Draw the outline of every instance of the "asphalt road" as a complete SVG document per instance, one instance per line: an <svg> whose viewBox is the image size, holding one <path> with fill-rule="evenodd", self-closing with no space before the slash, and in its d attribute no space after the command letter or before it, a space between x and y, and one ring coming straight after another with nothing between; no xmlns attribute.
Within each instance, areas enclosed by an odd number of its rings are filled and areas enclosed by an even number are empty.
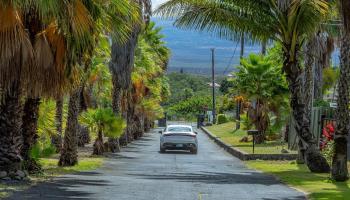
<svg viewBox="0 0 350 200"><path fill-rule="evenodd" d="M48 183L40 184L24 192L16 193L8 199L14 200L37 199L59 200L74 199L129 200L244 200L248 199L255 200L261 199L266 200L290 200L305 199L303 194L282 184L272 177L246 168L243 163L225 152L217 146L202 132L198 133L199 150L197 155L180 152L174 152L163 154L159 154L159 135L155 130L154 133L147 134L144 138L129 145L122 153L111 155L102 168L96 171L63 176Z"/></svg>

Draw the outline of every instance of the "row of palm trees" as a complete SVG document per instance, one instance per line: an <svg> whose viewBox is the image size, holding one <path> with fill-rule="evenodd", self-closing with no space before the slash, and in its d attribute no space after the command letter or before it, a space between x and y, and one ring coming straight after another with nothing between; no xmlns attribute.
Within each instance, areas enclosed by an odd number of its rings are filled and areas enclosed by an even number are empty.
<svg viewBox="0 0 350 200"><path fill-rule="evenodd" d="M332 177L338 181L343 181L348 179L346 149L349 119L349 85L348 81L349 75L349 36L350 4L345 0L337 0L331 1L319 0L205 0L170 0L159 7L156 12L163 17L175 19L174 26L209 32L222 38L238 40L242 34L255 40L265 42L269 40L276 41L282 45L283 70L289 86L290 98L290 104L295 122L295 128L300 139L300 148L304 149L303 156L308 167L313 172L330 172L330 167L319 151L317 142L310 132L309 112L305 96L303 78L305 74L311 66L303 66L301 62L305 44L315 39L330 17L341 16L342 20L341 33L341 63L340 68L341 74L338 85L338 91L337 126L335 145L335 152L332 165Z"/></svg>
<svg viewBox="0 0 350 200"><path fill-rule="evenodd" d="M43 99L52 98L57 99L56 125L58 132L64 135L60 151L59 166L72 166L78 162L77 145L77 136L79 128L79 116L83 110L84 106L81 101L89 81L88 78L91 73L95 51L100 42L101 34L108 35L112 42L110 65L110 69L113 79L113 110L116 116L122 115L127 122L127 127L124 134L127 142L134 138L135 132L135 123L142 123L141 129L149 127L159 109L152 107L161 101L165 95L159 94L160 90L149 92L162 86L159 82L153 87L145 83L135 83L132 78L135 62L135 53L138 47L139 35L147 28L150 21L151 9L151 4L149 0L107 0L78 0L56 1L14 0L0 2L0 171L34 170L38 169L38 165L30 156L30 150L37 141L37 126L40 103ZM148 48L153 48L163 54L159 56L156 64L162 66L162 70L157 70L147 74L153 78L162 77L168 58L168 51L161 42L161 38L156 38L152 35L154 44L147 43ZM64 132L62 128L63 96L69 96L67 122ZM151 101L152 103L137 100L131 101L136 97ZM142 113L142 119L135 119L138 113ZM138 135L142 135L144 130L140 130ZM144 67L143 63L139 63L140 68Z"/></svg>

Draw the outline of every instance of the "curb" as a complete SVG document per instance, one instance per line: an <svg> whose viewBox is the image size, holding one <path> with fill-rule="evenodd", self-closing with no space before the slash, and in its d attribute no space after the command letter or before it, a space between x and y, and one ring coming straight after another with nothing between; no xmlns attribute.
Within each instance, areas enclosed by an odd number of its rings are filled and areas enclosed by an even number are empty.
<svg viewBox="0 0 350 200"><path fill-rule="evenodd" d="M226 151L232 155L244 161L249 160L296 160L298 155L296 154L248 154L232 146L227 144L218 137L213 134L205 128L201 127L200 129L211 139Z"/></svg>

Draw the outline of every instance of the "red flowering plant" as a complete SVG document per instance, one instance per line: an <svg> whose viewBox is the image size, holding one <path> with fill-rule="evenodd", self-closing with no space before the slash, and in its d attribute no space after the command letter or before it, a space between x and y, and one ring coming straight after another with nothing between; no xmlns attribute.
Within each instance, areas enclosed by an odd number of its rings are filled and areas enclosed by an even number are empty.
<svg viewBox="0 0 350 200"><path fill-rule="evenodd" d="M329 122L322 130L322 132L320 144L320 149L323 150L326 148L328 143L334 140L335 128L334 122Z"/></svg>

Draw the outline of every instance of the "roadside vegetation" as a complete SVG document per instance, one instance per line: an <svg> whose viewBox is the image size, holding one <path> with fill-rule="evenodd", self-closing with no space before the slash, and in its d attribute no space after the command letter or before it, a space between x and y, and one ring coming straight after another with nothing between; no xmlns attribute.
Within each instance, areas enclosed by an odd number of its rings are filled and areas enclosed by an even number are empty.
<svg viewBox="0 0 350 200"><path fill-rule="evenodd" d="M201 1L183 0L170 0L160 6L156 12L164 18L175 19L174 25L180 28L209 32L221 38L241 41L241 57L243 57L245 38L260 42L262 46L261 55L251 55L247 58L242 58L237 72L233 72L233 78L224 82L222 91L226 92L228 99L234 99L236 106L236 127L237 131L241 129L240 124L245 123L247 128L252 127L260 132L255 142L265 144L269 131L288 139L288 135L293 129L298 139L297 143L299 156L298 162L305 163L310 171L316 173L330 173L333 179L337 181L346 181L349 177L347 163L347 148L350 116L349 105L350 86L348 81L350 74L349 65L349 41L350 35L349 16L350 2L343 0L336 1L314 0L294 0L286 1L282 0L264 1L247 0L241 1L217 1L205 0ZM314 108L326 104L329 108L330 103L336 103L336 114L323 130L318 130L323 141L318 141L312 129L315 122L311 121ZM340 74L338 80L332 79L329 73L336 70L325 70L332 67L330 63L332 53L334 49L335 40L340 42ZM338 97L334 99L325 99L325 93L331 88L337 88ZM332 149L328 160L320 150L324 150L324 146ZM274 46L266 56L266 49L268 41ZM329 83L328 80L334 80L337 84ZM240 118L245 112L246 118ZM335 25L335 21L342 22ZM323 87L326 83L328 87Z"/></svg>
<svg viewBox="0 0 350 200"><path fill-rule="evenodd" d="M209 76L201 75L197 75L178 72L173 72L169 74L168 73L167 77L169 81L170 91L170 95L166 102L162 103L167 112L168 116L170 120L183 120L196 121L198 113L202 113L205 108L209 108L211 105L211 89L210 85L211 79ZM218 81L222 80L222 77L217 77ZM221 91L217 91L218 96Z"/></svg>
<svg viewBox="0 0 350 200"><path fill-rule="evenodd" d="M246 130L233 130L236 124L233 122L230 122L222 124L206 127L211 133L218 137L227 144L232 146L246 153L251 154L253 153L253 140L252 136L248 136ZM255 154L271 154L298 153L294 151L288 150L288 147L284 140L277 135L273 135L266 137L266 142L259 144L255 144Z"/></svg>
<svg viewBox="0 0 350 200"><path fill-rule="evenodd" d="M303 164L298 164L294 161L245 161L246 165L251 168L256 169L269 174L274 175L278 179L290 186L299 190L305 192L310 199L325 200L343 200L348 198L350 194L350 181L342 182L337 182L331 179L328 174L309 173L307 166Z"/></svg>
<svg viewBox="0 0 350 200"><path fill-rule="evenodd" d="M169 85L165 74L170 53L162 39L159 28L150 20L151 2L146 0L136 2L127 0L115 1L82 0L72 1L1 1L0 6L0 173L0 180L9 182L24 181L39 175L58 175L64 173L95 169L103 163L103 157L90 157L98 155L102 156L107 152L119 152L121 147L139 138L153 126L154 120L163 116L164 111L160 104L169 97Z"/></svg>

